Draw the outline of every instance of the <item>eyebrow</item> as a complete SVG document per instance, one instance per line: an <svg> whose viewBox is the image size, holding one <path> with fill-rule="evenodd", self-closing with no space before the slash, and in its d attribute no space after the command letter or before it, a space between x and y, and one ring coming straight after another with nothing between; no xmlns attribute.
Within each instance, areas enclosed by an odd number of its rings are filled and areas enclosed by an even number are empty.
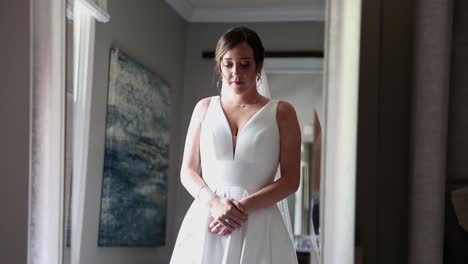
<svg viewBox="0 0 468 264"><path fill-rule="evenodd" d="M249 60L253 58L250 57L243 57L239 59L242 60L249 59ZM230 58L223 58L223 60L233 60Z"/></svg>

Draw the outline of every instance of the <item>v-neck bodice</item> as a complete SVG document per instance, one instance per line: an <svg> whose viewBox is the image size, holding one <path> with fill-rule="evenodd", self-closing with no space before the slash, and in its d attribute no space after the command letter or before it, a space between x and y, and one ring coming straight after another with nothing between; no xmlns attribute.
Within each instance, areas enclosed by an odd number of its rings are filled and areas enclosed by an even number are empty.
<svg viewBox="0 0 468 264"><path fill-rule="evenodd" d="M221 105L219 96L212 97L201 128L200 145L200 153L203 177L208 185L236 185L256 189L273 182L279 161L279 133L276 120L277 100L271 100L253 115L237 133L235 152L232 137L232 132L225 114Z"/></svg>
<svg viewBox="0 0 468 264"><path fill-rule="evenodd" d="M253 114L241 128L239 128L235 136L232 132L227 116L222 107L220 98L219 100L215 100L215 101L219 107L222 114L226 122L229 129L229 132L233 143L231 146L233 154L233 160L235 156L235 152L237 141L245 127L248 127L252 120L256 120L255 119L272 101L273 100L270 100L263 106ZM236 141L234 142L233 138L236 138Z"/></svg>

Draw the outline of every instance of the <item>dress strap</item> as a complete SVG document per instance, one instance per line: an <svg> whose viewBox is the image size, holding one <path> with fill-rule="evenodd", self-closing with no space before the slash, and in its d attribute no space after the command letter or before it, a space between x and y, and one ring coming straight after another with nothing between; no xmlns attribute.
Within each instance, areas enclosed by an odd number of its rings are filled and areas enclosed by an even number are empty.
<svg viewBox="0 0 468 264"><path fill-rule="evenodd" d="M273 106L272 108L273 110L272 112L274 113L274 117L276 118L278 106L280 100L278 99L270 99L273 101L271 102Z"/></svg>
<svg viewBox="0 0 468 264"><path fill-rule="evenodd" d="M215 105L217 100L218 100L219 96L212 96L210 99L210 103L207 110L207 113L213 110L210 109L213 109L214 105Z"/></svg>
<svg viewBox="0 0 468 264"><path fill-rule="evenodd" d="M212 110L215 103L216 97L217 96L213 96L210 98L210 102L207 108L202 120L202 124L204 124L206 119L209 118L210 112L214 111Z"/></svg>
<svg viewBox="0 0 468 264"><path fill-rule="evenodd" d="M212 102L219 99L220 96L218 95L213 96L211 98L211 102Z"/></svg>

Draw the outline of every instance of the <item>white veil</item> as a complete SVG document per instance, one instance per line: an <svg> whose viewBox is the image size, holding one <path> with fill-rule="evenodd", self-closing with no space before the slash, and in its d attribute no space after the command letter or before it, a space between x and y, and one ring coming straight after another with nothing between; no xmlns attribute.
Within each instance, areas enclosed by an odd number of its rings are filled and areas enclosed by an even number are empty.
<svg viewBox="0 0 468 264"><path fill-rule="evenodd" d="M286 226L291 239L292 243L294 243L294 239L290 217L288 204L286 198L277 203L278 207L280 211ZM270 92L267 79L266 74L264 70L262 70L261 75L261 79L257 87L258 92L262 95L268 98L271 98ZM226 95L227 93L227 89L225 89L224 82L223 83L221 91L221 95ZM278 169L275 177L275 181L280 178L280 169L278 165Z"/></svg>

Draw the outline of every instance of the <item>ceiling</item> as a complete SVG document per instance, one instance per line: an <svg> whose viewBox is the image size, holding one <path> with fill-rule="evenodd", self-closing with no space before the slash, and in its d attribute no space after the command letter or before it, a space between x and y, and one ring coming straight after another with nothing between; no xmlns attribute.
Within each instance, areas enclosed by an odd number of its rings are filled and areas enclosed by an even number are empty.
<svg viewBox="0 0 468 264"><path fill-rule="evenodd" d="M264 22L297 21L324 21L325 0L228 0L165 0L170 6L189 22Z"/></svg>
<svg viewBox="0 0 468 264"><path fill-rule="evenodd" d="M319 3L322 1L312 0L238 0L234 1L230 0L187 0L195 7L225 7L223 8L230 7L257 7L274 6L281 7L299 5L304 5L302 6L308 5L314 2Z"/></svg>

